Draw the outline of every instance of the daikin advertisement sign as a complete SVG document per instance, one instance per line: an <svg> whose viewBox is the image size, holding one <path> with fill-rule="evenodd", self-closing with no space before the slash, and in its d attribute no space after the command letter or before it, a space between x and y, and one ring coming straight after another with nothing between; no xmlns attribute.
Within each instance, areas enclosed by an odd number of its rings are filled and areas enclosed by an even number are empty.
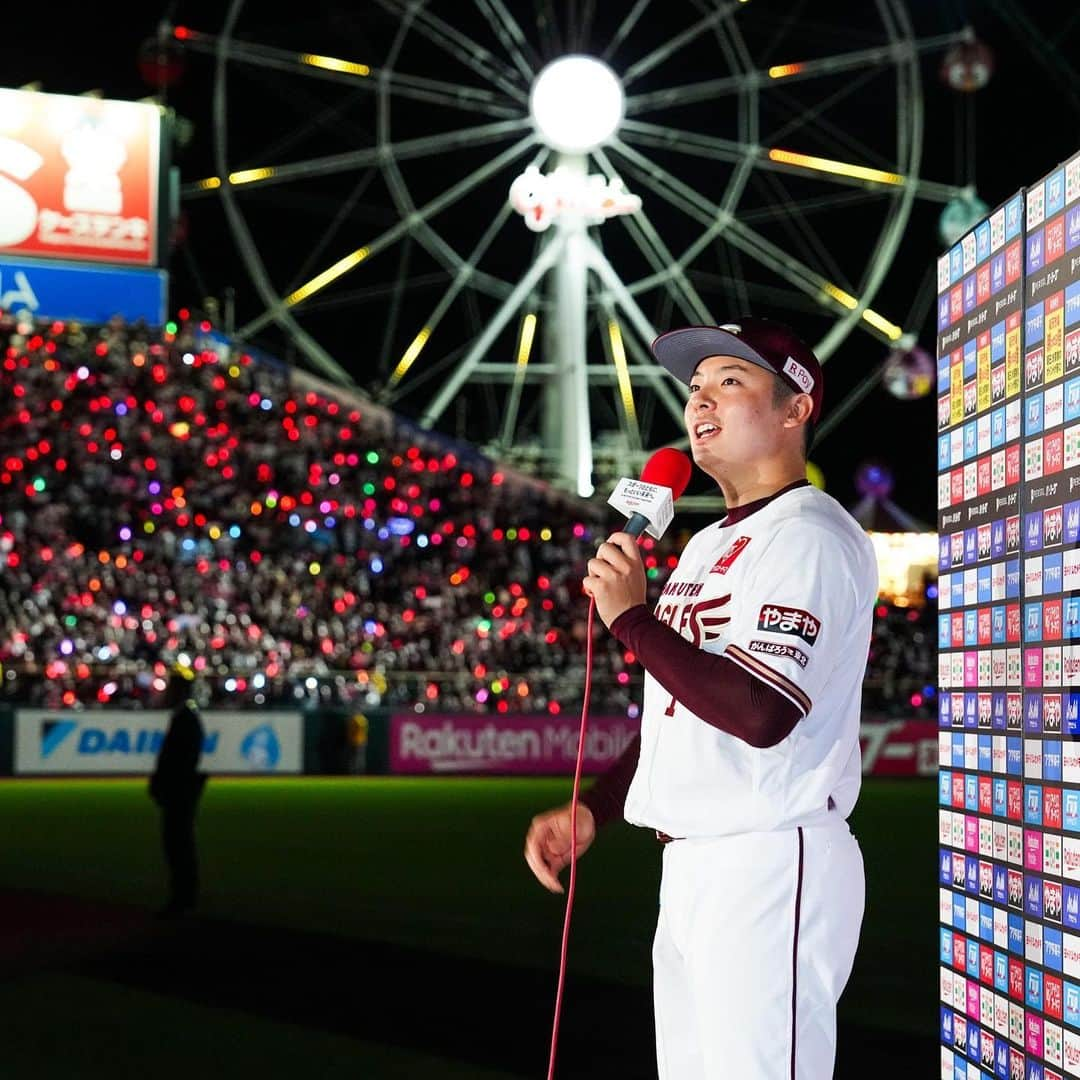
<svg viewBox="0 0 1080 1080"><path fill-rule="evenodd" d="M15 721L15 773L20 774L149 774L153 769L167 727L168 713L161 711L117 711L83 712L19 709ZM215 712L202 713L205 737L199 769L209 773L248 774L293 774L302 772L302 719L299 713Z"/></svg>

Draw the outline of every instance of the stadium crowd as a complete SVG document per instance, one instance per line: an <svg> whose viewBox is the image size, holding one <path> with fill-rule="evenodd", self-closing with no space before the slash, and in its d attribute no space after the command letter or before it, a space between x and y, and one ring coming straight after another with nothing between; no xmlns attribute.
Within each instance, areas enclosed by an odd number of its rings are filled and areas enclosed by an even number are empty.
<svg viewBox="0 0 1080 1080"><path fill-rule="evenodd" d="M556 711L580 702L588 609L579 589L586 561L618 518L499 467L476 451L414 428L372 403L352 401L285 367L234 350L207 325L183 313L162 335L139 325L32 324L0 314L0 658L5 696L18 702L51 707L108 704L123 708L158 705L171 662L184 658L198 669L211 705L299 705L319 703L480 712ZM897 609L880 608L867 686L910 709L906 676L929 669L934 656L924 627ZM596 623L593 710L635 714L641 682L634 659ZM657 595L686 536L645 543L652 599Z"/></svg>

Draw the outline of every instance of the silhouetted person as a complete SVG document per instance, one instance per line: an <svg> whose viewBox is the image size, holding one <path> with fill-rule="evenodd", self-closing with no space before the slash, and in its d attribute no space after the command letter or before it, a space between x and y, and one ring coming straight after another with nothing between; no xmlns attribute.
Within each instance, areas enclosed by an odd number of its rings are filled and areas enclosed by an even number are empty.
<svg viewBox="0 0 1080 1080"><path fill-rule="evenodd" d="M169 898L161 913L167 915L180 914L193 908L197 900L198 876L195 836L195 819L197 806L206 778L197 768L202 749L204 734L197 703L193 699L193 677L175 670L171 675L165 692L165 706L172 710L149 785L150 795L162 810L162 844L169 875Z"/></svg>

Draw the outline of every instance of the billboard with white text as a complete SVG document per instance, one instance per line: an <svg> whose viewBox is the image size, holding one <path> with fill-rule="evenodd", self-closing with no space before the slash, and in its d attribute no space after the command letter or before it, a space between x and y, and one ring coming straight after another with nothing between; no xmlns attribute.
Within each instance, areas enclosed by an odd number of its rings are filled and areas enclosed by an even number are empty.
<svg viewBox="0 0 1080 1080"><path fill-rule="evenodd" d="M162 112L158 105L0 88L0 251L27 256L154 266L160 259L158 248Z"/></svg>
<svg viewBox="0 0 1080 1080"><path fill-rule="evenodd" d="M19 709L15 716L15 774L150 774L168 723L167 711L86 711ZM299 713L235 712L208 711L202 714L205 739L199 769L208 773L251 774L290 774L302 772L302 718Z"/></svg>

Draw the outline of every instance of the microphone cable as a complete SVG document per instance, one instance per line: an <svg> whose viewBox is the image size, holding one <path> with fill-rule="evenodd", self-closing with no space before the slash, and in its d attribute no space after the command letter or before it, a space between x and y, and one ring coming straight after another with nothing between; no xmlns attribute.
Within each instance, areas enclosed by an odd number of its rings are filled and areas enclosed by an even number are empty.
<svg viewBox="0 0 1080 1080"><path fill-rule="evenodd" d="M595 607L595 598L590 598L587 623L586 667L578 746L573 783L571 806L571 826L570 869L560 953L560 963L551 1040L547 1080L553 1080L567 964L569 935L577 872L577 815L591 687L593 660L593 631Z"/></svg>

